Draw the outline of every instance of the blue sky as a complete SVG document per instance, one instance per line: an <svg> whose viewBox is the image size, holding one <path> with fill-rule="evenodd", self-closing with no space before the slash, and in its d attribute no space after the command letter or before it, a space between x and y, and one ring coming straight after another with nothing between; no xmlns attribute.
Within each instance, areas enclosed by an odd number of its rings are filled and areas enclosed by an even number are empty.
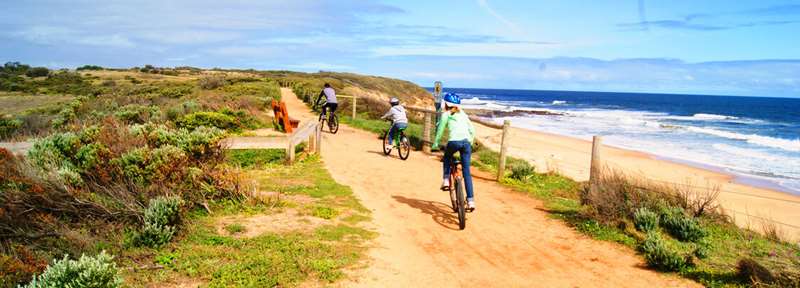
<svg viewBox="0 0 800 288"><path fill-rule="evenodd" d="M542 89L800 97L800 2L784 1L501 1L494 0L434 1L301 0L287 1L163 1L31 1L6 2L0 13L0 61L16 61L52 67L73 67L88 64L116 67L151 65L298 70L303 71L341 71L397 77L428 86L437 79L452 87Z"/></svg>

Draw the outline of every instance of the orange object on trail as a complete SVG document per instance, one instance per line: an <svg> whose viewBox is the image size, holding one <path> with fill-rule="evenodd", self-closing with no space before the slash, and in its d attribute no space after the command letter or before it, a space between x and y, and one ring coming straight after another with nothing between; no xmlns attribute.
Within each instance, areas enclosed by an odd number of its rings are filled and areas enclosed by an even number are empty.
<svg viewBox="0 0 800 288"><path fill-rule="evenodd" d="M290 118L284 102L280 100L280 102L273 100L271 104L274 114L274 120L276 124L282 127L286 133L292 133L293 128L297 128L299 124L299 120L293 119Z"/></svg>

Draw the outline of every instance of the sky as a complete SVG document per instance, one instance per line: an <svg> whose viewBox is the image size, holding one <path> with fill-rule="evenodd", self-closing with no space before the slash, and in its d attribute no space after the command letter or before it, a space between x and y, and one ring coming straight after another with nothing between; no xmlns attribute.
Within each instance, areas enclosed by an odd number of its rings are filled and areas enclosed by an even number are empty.
<svg viewBox="0 0 800 288"><path fill-rule="evenodd" d="M54 68L72 68L87 64L117 68L150 65L167 67L182 66L306 71L335 71L396 77L427 86L438 80L451 87L640 92L789 97L800 96L800 1L651 1L647 0L603 1L517 1L477 0L447 1L397 0L374 1L364 0L221 1L191 0L92 1L88 0L57 1L5 1L0 12L0 61L15 61Z"/></svg>

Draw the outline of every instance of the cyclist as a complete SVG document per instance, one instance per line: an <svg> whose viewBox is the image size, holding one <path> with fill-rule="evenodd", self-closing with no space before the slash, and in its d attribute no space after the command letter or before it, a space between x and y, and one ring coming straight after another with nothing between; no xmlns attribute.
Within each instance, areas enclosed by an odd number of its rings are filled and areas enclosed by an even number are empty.
<svg viewBox="0 0 800 288"><path fill-rule="evenodd" d="M467 114L459 108L461 100L458 95L451 93L444 93L443 100L445 109L438 124L434 140L431 148L435 150L440 146L438 144L446 128L449 128L449 136L447 144L444 150L443 175L442 190L448 190L451 184L449 177L451 165L455 152L459 152L461 159L462 170L467 196L467 210L472 211L475 209L473 186L470 170L471 146L475 136L475 130Z"/></svg>
<svg viewBox="0 0 800 288"><path fill-rule="evenodd" d="M315 102L314 107L319 107L320 103L324 96L326 100L326 104L322 108L322 114L325 114L328 109L330 109L330 114L328 114L328 118L329 122L330 122L338 106L335 90L331 86L329 83L325 83L323 89L318 96Z"/></svg>
<svg viewBox="0 0 800 288"><path fill-rule="evenodd" d="M388 112L381 117L381 119L389 119L392 121L392 125L389 131L389 143L386 144L387 149L391 149L395 139L394 136L400 129L405 129L408 125L408 121L405 109L400 103L399 99L393 97L390 99L390 103L391 107Z"/></svg>

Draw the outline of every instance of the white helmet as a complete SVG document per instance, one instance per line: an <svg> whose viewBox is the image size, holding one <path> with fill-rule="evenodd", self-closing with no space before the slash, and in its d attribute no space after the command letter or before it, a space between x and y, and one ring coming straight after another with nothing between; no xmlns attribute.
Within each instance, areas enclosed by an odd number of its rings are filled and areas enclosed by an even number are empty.
<svg viewBox="0 0 800 288"><path fill-rule="evenodd" d="M389 102L393 106L398 105L400 102L398 98L392 97Z"/></svg>

